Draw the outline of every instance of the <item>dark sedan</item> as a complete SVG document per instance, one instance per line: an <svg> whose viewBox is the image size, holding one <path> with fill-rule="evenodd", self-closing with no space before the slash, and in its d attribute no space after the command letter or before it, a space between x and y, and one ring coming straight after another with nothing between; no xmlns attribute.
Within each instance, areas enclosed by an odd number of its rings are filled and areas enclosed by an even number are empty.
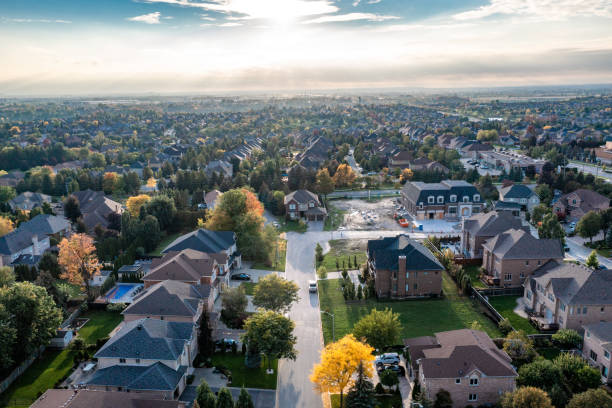
<svg viewBox="0 0 612 408"><path fill-rule="evenodd" d="M231 279L234 280L250 281L251 279L250 275L245 273L239 273L231 276Z"/></svg>

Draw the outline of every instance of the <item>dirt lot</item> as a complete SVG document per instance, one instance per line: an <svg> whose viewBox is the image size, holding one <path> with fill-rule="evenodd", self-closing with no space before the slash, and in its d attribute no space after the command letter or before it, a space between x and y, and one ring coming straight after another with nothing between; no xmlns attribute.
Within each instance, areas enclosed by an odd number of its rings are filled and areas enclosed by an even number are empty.
<svg viewBox="0 0 612 408"><path fill-rule="evenodd" d="M338 230L391 230L406 231L393 218L396 203L395 198L386 198L373 202L359 199L347 200L334 200L330 204L341 210L345 211L344 220Z"/></svg>

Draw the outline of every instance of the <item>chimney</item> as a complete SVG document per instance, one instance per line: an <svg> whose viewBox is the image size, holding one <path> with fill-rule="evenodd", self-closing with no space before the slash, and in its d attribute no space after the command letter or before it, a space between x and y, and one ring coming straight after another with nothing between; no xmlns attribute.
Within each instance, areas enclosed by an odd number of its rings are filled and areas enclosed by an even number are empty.
<svg viewBox="0 0 612 408"><path fill-rule="evenodd" d="M398 278L401 282L405 282L406 270L406 256L401 254L398 258Z"/></svg>
<svg viewBox="0 0 612 408"><path fill-rule="evenodd" d="M38 246L38 237L36 234L32 236L33 254L34 255L39 255Z"/></svg>

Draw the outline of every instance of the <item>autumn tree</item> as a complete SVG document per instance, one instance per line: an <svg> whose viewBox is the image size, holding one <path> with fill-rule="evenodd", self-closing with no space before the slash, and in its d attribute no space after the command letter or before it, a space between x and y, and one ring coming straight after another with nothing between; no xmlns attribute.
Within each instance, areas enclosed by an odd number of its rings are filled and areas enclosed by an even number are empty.
<svg viewBox="0 0 612 408"><path fill-rule="evenodd" d="M568 403L567 408L612 408L612 398L604 389L600 388L598 389L591 389L579 394L575 394Z"/></svg>
<svg viewBox="0 0 612 408"><path fill-rule="evenodd" d="M402 170L400 177L400 181L401 183L405 183L413 178L413 174L414 175L412 170L408 168L406 168Z"/></svg>
<svg viewBox="0 0 612 408"><path fill-rule="evenodd" d="M599 263L598 256L596 250L593 250L586 259L586 265L591 268L595 269L599 267Z"/></svg>
<svg viewBox="0 0 612 408"><path fill-rule="evenodd" d="M480 141L487 142L485 141L493 142L497 140L499 138L497 130L493 129L489 130L487 130L482 129L478 131L477 136L477 140Z"/></svg>
<svg viewBox="0 0 612 408"><path fill-rule="evenodd" d="M85 234L75 234L68 238L63 238L59 245L59 254L58 261L60 265L64 270L60 277L74 284L84 285L89 299L91 299L92 295L90 285L90 280L100 271L101 266L96 255L96 250L92 238Z"/></svg>
<svg viewBox="0 0 612 408"><path fill-rule="evenodd" d="M330 193L334 191L335 187L333 178L331 177L327 168L322 168L317 174L316 178L317 182L316 186L317 192L325 197Z"/></svg>
<svg viewBox="0 0 612 408"><path fill-rule="evenodd" d="M535 349L532 340L522 331L513 331L508 334L503 343L503 349L513 360L523 362L530 362L535 356Z"/></svg>
<svg viewBox="0 0 612 408"><path fill-rule="evenodd" d="M398 313L393 313L392 309L386 308L383 312L374 308L370 313L359 320L353 329L353 333L357 339L363 340L368 344L381 352L386 347L396 344L399 338L402 328Z"/></svg>
<svg viewBox="0 0 612 408"><path fill-rule="evenodd" d="M550 398L545 391L534 387L520 387L513 392L504 394L501 399L500 404L502 408L554 408Z"/></svg>
<svg viewBox="0 0 612 408"><path fill-rule="evenodd" d="M119 177L117 173L113 172L106 172L103 176L102 186L104 191L106 194L110 194L114 192L114 191L117 187L119 181Z"/></svg>
<svg viewBox="0 0 612 408"><path fill-rule="evenodd" d="M0 217L0 236L3 236L7 234L12 231L13 231L14 227L14 225L12 221L8 218L1 216Z"/></svg>
<svg viewBox="0 0 612 408"><path fill-rule="evenodd" d="M334 182L337 187L349 186L356 180L356 176L352 169L348 164L344 163L339 165L333 177Z"/></svg>
<svg viewBox="0 0 612 408"><path fill-rule="evenodd" d="M360 365L363 366L364 374L368 377L372 377L372 362L374 359L372 347L355 339L355 337L350 333L338 341L327 345L321 353L321 362L314 365L310 379L314 384L316 389L321 393L325 392L340 393L340 406L343 406L343 393L345 388Z"/></svg>
<svg viewBox="0 0 612 408"><path fill-rule="evenodd" d="M145 205L150 199L150 196L144 194L140 194L140 195L129 197L126 204L127 208L130 213L132 217L139 217L141 207Z"/></svg>
<svg viewBox="0 0 612 408"><path fill-rule="evenodd" d="M275 274L269 274L259 280L254 290L253 303L255 306L281 313L288 312L292 304L299 300L298 291L299 293L299 287L295 282L287 280Z"/></svg>

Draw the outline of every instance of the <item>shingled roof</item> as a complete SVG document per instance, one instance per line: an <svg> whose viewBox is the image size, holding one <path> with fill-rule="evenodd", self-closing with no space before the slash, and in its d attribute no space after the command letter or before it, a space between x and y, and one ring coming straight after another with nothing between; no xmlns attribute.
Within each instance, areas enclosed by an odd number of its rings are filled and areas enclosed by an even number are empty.
<svg viewBox="0 0 612 408"><path fill-rule="evenodd" d="M368 256L375 261L377 269L394 270L398 270L398 260L399 256L406 256L406 270L443 270L444 268L431 252L421 244L413 240L407 235L402 235L395 237L389 237L376 240L369 240L367 246Z"/></svg>
<svg viewBox="0 0 612 408"><path fill-rule="evenodd" d="M506 186L501 189L500 194L504 200L510 198L516 198L520 199L523 198L527 199L531 197L535 194L530 188L522 184L513 184L515 185Z"/></svg>
<svg viewBox="0 0 612 408"><path fill-rule="evenodd" d="M175 280L187 282L200 282L201 278L205 276L212 276L215 271L217 263L214 257L206 253L191 249L185 249L179 252L174 251L168 252L161 258L154 259L151 264L150 271L143 277L143 281L152 281Z"/></svg>
<svg viewBox="0 0 612 408"><path fill-rule="evenodd" d="M292 199L299 203L306 204L311 201L313 201L319 205L321 204L317 195L309 191L304 189L300 189L295 191L288 194L284 197L284 205L288 204Z"/></svg>
<svg viewBox="0 0 612 408"><path fill-rule="evenodd" d="M487 213L479 213L471 216L463 221L463 229L475 236L493 236L513 228L516 229L523 229L521 218L516 217L507 211L491 211Z"/></svg>
<svg viewBox="0 0 612 408"><path fill-rule="evenodd" d="M126 389L144 391L174 391L187 370L187 366L182 366L176 371L160 362L147 366L115 365L97 370L85 383L89 385L118 387L122 387Z"/></svg>
<svg viewBox="0 0 612 408"><path fill-rule="evenodd" d="M176 316L193 317L197 315L198 307L199 303L208 298L210 291L210 286L206 285L193 285L179 281L167 280L147 288L133 299L133 303L128 306L121 314L128 315L163 316Z"/></svg>
<svg viewBox="0 0 612 408"><path fill-rule="evenodd" d="M487 240L482 246L491 252L497 257L501 259L557 259L562 260L564 256L563 246L560 239L540 239L533 237L530 233L523 230L510 229Z"/></svg>
<svg viewBox="0 0 612 408"><path fill-rule="evenodd" d="M179 237L166 247L162 252L163 253L174 251L180 252L185 249L191 249L206 253L217 253L228 250L236 241L235 233L231 231L214 231L203 229L202 228Z"/></svg>
<svg viewBox="0 0 612 408"><path fill-rule="evenodd" d="M31 406L31 408L114 408L118 407L125 408L176 408L183 407L184 403L174 400L164 400L150 393L129 393L118 391L108 391L81 389L49 389L35 402Z"/></svg>
<svg viewBox="0 0 612 408"><path fill-rule="evenodd" d="M121 204L105 196L103 192L88 189L72 193L79 202L81 212L83 221L89 230L93 228L98 224L106 227L109 225L108 216L112 213L122 214L123 210Z"/></svg>

